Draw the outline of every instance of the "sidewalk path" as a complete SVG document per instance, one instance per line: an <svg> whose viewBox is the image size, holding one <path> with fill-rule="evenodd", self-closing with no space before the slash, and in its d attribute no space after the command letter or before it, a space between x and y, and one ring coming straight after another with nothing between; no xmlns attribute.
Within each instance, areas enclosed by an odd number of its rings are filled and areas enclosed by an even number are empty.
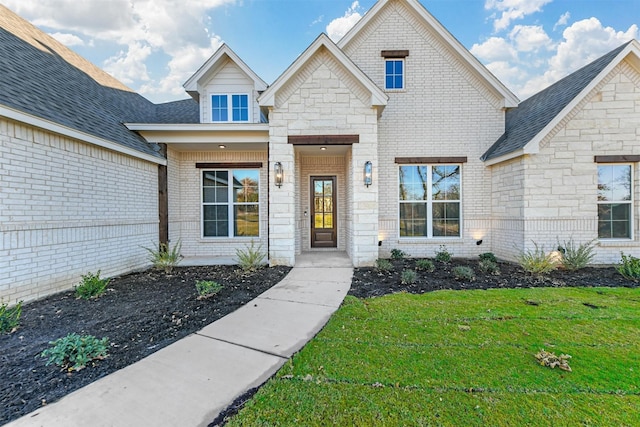
<svg viewBox="0 0 640 427"><path fill-rule="evenodd" d="M59 401L44 407L8 424L8 427L38 426L53 427L134 426L175 427L206 426L237 397L267 380L297 351L319 332L342 302L349 289L353 270L347 254L332 252L315 252L303 255L296 259L296 265L282 281L241 308L195 333L155 353L140 361L70 394Z"/></svg>

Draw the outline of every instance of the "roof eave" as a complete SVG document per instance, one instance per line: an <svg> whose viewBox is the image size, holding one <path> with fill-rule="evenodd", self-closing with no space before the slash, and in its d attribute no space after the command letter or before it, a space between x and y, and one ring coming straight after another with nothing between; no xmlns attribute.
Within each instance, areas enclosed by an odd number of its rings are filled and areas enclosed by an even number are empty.
<svg viewBox="0 0 640 427"><path fill-rule="evenodd" d="M512 152L486 160L484 160L485 165L491 166L508 161L512 160L525 155L526 154L523 149L519 149Z"/></svg>

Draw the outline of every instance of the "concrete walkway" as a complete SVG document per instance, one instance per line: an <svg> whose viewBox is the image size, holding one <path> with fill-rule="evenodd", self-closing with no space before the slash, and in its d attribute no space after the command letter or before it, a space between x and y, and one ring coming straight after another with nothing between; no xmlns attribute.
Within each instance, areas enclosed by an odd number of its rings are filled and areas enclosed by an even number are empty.
<svg viewBox="0 0 640 427"><path fill-rule="evenodd" d="M334 311L339 307L350 287L352 272L351 262L344 252L314 252L304 254L296 259L296 265L282 281L246 305L199 331L135 363L7 425L12 427L25 426L69 427L82 426L185 426L206 426L237 397L249 389L260 385L276 372L293 354L304 346L326 323Z"/></svg>

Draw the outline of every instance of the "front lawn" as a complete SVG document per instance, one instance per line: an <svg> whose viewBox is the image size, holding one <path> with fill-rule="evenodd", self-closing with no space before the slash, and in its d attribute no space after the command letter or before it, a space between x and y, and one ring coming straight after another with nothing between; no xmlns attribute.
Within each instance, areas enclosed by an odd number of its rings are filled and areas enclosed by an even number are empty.
<svg viewBox="0 0 640 427"><path fill-rule="evenodd" d="M640 425L640 288L537 288L460 291L440 291L417 295L402 293L369 299L349 297L322 332L265 385L228 424L232 426L259 425L446 425L457 426L572 425L591 426L604 425L629 426ZM541 366L533 356L542 349L559 354L569 354L572 372Z"/></svg>

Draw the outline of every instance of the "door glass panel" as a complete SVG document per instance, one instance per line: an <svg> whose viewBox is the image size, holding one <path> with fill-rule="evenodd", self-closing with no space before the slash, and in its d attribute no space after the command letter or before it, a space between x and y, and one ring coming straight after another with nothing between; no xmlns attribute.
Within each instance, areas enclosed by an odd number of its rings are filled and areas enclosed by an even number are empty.
<svg viewBox="0 0 640 427"><path fill-rule="evenodd" d="M321 213L316 213L314 217L314 228L319 229L323 228L323 214Z"/></svg>
<svg viewBox="0 0 640 427"><path fill-rule="evenodd" d="M314 192L314 196L313 200L314 206L314 228L319 229L332 229L334 225L333 184L333 180L314 180L313 186Z"/></svg>

